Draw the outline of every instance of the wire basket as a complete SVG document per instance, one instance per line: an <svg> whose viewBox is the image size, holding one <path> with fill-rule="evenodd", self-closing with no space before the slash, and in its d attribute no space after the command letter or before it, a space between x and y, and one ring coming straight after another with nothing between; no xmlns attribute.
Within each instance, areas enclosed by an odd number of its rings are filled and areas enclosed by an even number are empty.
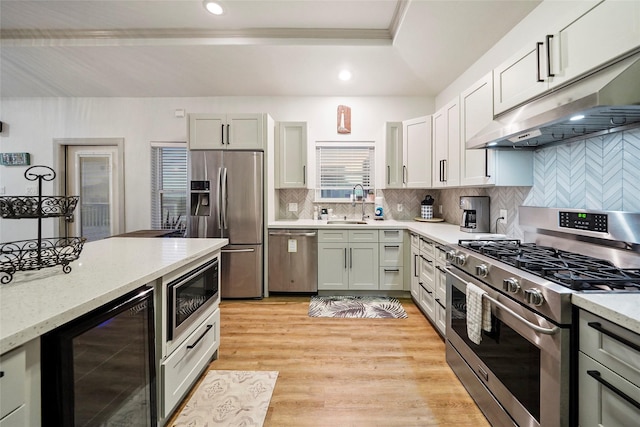
<svg viewBox="0 0 640 427"><path fill-rule="evenodd" d="M71 216L77 205L79 198L78 196L48 196L44 197L28 196L2 196L0 199L0 217L7 219L32 218L40 218L67 217Z"/></svg>

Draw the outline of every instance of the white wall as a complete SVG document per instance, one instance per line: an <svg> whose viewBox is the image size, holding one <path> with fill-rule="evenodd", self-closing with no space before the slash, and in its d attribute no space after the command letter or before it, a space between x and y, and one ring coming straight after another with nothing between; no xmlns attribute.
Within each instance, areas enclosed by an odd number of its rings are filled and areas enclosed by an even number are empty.
<svg viewBox="0 0 640 427"><path fill-rule="evenodd" d="M397 121L433 113L434 99L414 97L204 97L195 98L3 98L0 106L5 127L0 135L0 152L31 152L32 164L42 164L54 167L54 138L94 138L117 137L124 138L125 186L125 213L126 231L150 228L150 141L186 141L187 127L185 118L175 118L175 109L185 109L187 113L268 113L277 121L308 121L308 143L312 144L317 140L354 141L375 140L381 154L385 121ZM32 220L4 220L0 221L0 243L36 237L36 222ZM5 187L7 195L24 195L27 182L23 176L25 168L0 166L0 187ZM352 134L347 136L336 134L337 107L340 103L352 107ZM43 220L43 237L51 237L54 220ZM54 194L54 183L45 183L44 194ZM383 162L383 155L378 155L378 162Z"/></svg>

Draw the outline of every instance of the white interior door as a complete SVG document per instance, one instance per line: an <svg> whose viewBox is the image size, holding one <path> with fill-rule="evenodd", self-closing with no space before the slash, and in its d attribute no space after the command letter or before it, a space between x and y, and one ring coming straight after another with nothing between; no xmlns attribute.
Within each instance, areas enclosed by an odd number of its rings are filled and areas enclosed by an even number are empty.
<svg viewBox="0 0 640 427"><path fill-rule="evenodd" d="M67 224L67 232L69 236L83 236L89 241L97 240L120 233L120 191L117 180L119 167L123 167L119 163L118 148L114 146L66 146L66 195L79 195L79 202L74 214L74 220Z"/></svg>

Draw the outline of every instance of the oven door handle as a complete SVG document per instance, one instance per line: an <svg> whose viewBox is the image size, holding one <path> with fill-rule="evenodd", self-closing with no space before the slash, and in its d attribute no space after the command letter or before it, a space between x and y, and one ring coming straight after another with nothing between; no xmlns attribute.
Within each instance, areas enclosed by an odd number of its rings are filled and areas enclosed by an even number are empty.
<svg viewBox="0 0 640 427"><path fill-rule="evenodd" d="M528 327L539 333L547 335L553 335L559 332L560 328L556 326L552 328L545 328L535 324L526 319L503 304L502 303L486 294L482 296L487 299L499 308L505 311L524 324ZM448 271L446 272L464 283L467 283L467 281L452 272L449 268L444 268Z"/></svg>

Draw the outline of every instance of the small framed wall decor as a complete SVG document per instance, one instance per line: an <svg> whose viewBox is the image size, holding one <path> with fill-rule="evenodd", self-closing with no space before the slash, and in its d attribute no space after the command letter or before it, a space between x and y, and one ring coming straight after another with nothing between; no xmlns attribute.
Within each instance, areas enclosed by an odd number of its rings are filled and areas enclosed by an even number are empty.
<svg viewBox="0 0 640 427"><path fill-rule="evenodd" d="M31 164L30 159L30 153L0 153L0 164L7 166L27 166Z"/></svg>
<svg viewBox="0 0 640 427"><path fill-rule="evenodd" d="M345 105L339 105L337 108L337 134L351 134L351 108Z"/></svg>

